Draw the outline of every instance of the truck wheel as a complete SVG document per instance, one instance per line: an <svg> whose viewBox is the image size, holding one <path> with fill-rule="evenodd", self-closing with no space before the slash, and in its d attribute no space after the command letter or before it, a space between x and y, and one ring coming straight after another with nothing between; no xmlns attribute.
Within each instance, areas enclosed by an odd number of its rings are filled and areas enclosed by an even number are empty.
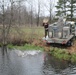
<svg viewBox="0 0 76 75"><path fill-rule="evenodd" d="M73 46L73 40L72 42L71 40L67 42L67 46L70 46L68 47Z"/></svg>

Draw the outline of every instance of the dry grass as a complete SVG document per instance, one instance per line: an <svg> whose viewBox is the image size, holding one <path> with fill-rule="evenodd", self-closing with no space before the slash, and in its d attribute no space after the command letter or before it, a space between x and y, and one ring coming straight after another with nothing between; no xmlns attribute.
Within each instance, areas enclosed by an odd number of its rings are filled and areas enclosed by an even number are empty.
<svg viewBox="0 0 76 75"><path fill-rule="evenodd" d="M48 51L50 50L50 47L46 45L46 43L42 41L42 39L44 35L44 27L31 27L33 28L27 27L20 27L19 31L18 29L19 32L17 32L17 30L16 29L12 29L10 33L9 38L10 43L13 43L15 45L19 45L27 43L31 43L33 45L37 46L44 47L45 50Z"/></svg>
<svg viewBox="0 0 76 75"><path fill-rule="evenodd" d="M12 43L16 45L17 44L22 45L20 44L30 43L34 45L44 47L46 51L50 50L50 46L46 46L46 43L42 41L42 39L44 35L44 27L28 27L22 26L24 27L15 28L15 27L11 29L8 40L10 44L11 43ZM76 54L76 41L75 44L71 47L67 48L68 50L68 52L73 53L75 52Z"/></svg>
<svg viewBox="0 0 76 75"><path fill-rule="evenodd" d="M74 45L68 48L68 51L71 53L76 53L76 41L74 41Z"/></svg>
<svg viewBox="0 0 76 75"><path fill-rule="evenodd" d="M16 41L20 42L24 42L22 41L28 42L32 42L34 40L38 40L42 39L42 38L44 35L44 28L42 27L21 27L19 28L12 28L9 35L9 41L14 42L18 42Z"/></svg>

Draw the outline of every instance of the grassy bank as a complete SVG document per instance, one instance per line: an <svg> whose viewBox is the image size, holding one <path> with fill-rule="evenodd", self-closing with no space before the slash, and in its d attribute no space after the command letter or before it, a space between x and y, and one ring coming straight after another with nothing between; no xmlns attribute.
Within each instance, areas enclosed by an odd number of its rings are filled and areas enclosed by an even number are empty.
<svg viewBox="0 0 76 75"><path fill-rule="evenodd" d="M16 27L11 28L10 33L9 33L7 42L10 44L11 43L15 45L21 45L26 43L30 43L30 44L35 40L40 40L41 39L42 40L43 35L44 37L44 27L29 27L21 26L23 27L15 28ZM0 42L2 42L2 39L0 39Z"/></svg>
<svg viewBox="0 0 76 75"><path fill-rule="evenodd" d="M42 47L37 46L29 44L26 44L22 46L15 46L11 44L10 43L7 47L10 49L14 49L23 50L44 50L44 48Z"/></svg>
<svg viewBox="0 0 76 75"><path fill-rule="evenodd" d="M9 37L8 44L9 42L8 48L12 49L13 48L19 49L22 50L44 50L43 45L42 37L44 36L44 27L27 27L23 26L22 28L21 26L18 32L17 29L12 28L10 32Z"/></svg>
<svg viewBox="0 0 76 75"><path fill-rule="evenodd" d="M54 48L52 47L50 50L50 54L56 58L62 60L64 60L72 62L76 62L76 53L69 53L67 49Z"/></svg>
<svg viewBox="0 0 76 75"><path fill-rule="evenodd" d="M42 41L42 37L44 36L44 28L42 27L27 27L23 26L23 27L18 28L20 29L12 28L10 31L9 37L8 40L8 44L9 42L8 48L11 48L9 49L14 48L21 50L43 50L47 51L52 55L57 58L61 60L61 59L64 60L71 61L72 62L76 61L76 41L75 44L73 46L65 49L55 48L57 47L53 48L50 46L46 45L46 43Z"/></svg>

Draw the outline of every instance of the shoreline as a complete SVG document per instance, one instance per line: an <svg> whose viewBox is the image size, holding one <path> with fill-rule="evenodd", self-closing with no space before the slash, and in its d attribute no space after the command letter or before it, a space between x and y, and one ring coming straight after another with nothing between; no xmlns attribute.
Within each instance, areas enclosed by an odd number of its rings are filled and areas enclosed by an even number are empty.
<svg viewBox="0 0 76 75"><path fill-rule="evenodd" d="M44 42L41 39L38 39L38 40L34 39L32 42L28 42L24 44L24 43L21 43L21 45L17 45L17 44L15 45L15 44L9 44L7 46L10 49L15 48L20 50L42 50L42 51L48 52L50 54L56 58L60 60L66 60L66 61L70 61L70 62L76 62L76 52L75 52L75 43L74 46L71 47L68 47L63 49L63 48L52 47L51 45L47 45L46 42ZM19 43L18 44L19 44Z"/></svg>

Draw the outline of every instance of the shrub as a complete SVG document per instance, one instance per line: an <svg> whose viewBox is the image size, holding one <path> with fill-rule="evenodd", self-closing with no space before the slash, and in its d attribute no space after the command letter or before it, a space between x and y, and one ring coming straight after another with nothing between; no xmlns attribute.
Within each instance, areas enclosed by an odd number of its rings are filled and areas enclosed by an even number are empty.
<svg viewBox="0 0 76 75"><path fill-rule="evenodd" d="M55 57L61 60L70 60L70 56L68 52L67 53L65 49L56 48L52 48L50 51L50 55L51 54Z"/></svg>

